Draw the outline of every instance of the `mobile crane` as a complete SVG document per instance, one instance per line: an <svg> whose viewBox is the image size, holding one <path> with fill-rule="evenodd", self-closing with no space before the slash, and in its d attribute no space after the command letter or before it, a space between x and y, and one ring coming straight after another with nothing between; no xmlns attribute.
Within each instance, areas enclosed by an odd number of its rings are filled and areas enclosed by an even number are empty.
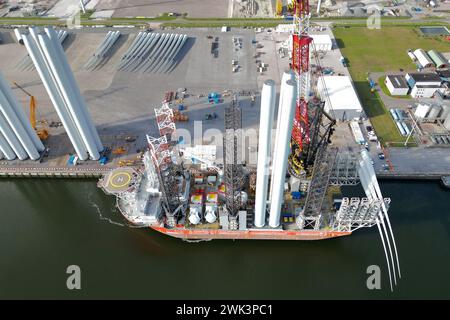
<svg viewBox="0 0 450 320"><path fill-rule="evenodd" d="M45 126L46 121L38 121L43 125L42 128L37 128L36 113L37 104L36 101L35 97L21 86L15 82L13 84L28 96L30 97L30 102L29 106L30 110L30 121L31 125L36 132L39 138L43 141L47 140L49 136L49 134L48 130Z"/></svg>

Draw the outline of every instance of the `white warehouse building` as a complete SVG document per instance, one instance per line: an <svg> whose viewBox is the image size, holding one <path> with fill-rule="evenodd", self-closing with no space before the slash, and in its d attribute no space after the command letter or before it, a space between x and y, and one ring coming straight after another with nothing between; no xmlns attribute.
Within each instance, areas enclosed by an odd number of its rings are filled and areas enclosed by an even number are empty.
<svg viewBox="0 0 450 320"><path fill-rule="evenodd" d="M411 88L410 95L414 98L430 98L438 91L443 93L445 89L441 86L442 80L437 74L433 73L407 73L405 78Z"/></svg>
<svg viewBox="0 0 450 320"><path fill-rule="evenodd" d="M321 34L319 35L310 35L310 36L313 40L313 44L315 48L316 51L322 51L324 52L331 51L333 47L332 40L329 34Z"/></svg>
<svg viewBox="0 0 450 320"><path fill-rule="evenodd" d="M433 61L431 59L426 52L422 49L418 49L414 51L414 54L417 59L417 62L424 68L433 67L434 65Z"/></svg>
<svg viewBox="0 0 450 320"><path fill-rule="evenodd" d="M409 91L409 87L404 75L387 75L385 79L385 83L391 95L402 96L407 95Z"/></svg>
<svg viewBox="0 0 450 320"><path fill-rule="evenodd" d="M313 44L316 51L327 52L332 50L333 48L333 42L331 37L327 34L322 34L318 35L310 35L310 36L313 40ZM292 35L289 35L289 37L286 41L285 40L281 46L290 50L292 50ZM313 46L311 46L311 52L313 52Z"/></svg>
<svg viewBox="0 0 450 320"><path fill-rule="evenodd" d="M318 83L318 90L321 97L325 102L325 111L334 115L336 120L349 120L361 117L362 107L350 77L346 76L322 76ZM331 113L330 109L334 110ZM331 108L329 107L331 102Z"/></svg>

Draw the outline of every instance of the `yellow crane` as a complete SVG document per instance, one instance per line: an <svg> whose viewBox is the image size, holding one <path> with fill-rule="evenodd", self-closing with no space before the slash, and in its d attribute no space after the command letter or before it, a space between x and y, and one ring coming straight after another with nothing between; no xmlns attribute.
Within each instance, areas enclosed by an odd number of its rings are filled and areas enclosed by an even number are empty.
<svg viewBox="0 0 450 320"><path fill-rule="evenodd" d="M276 5L276 15L278 16L282 16L283 12L283 5L282 0L277 0Z"/></svg>
<svg viewBox="0 0 450 320"><path fill-rule="evenodd" d="M42 124L42 128L37 129L36 112L37 105L35 97L14 81L14 85L27 95L30 97L30 121L31 125L36 132L39 138L43 141L47 140L49 135L48 129L47 129L45 125L46 121L38 121Z"/></svg>

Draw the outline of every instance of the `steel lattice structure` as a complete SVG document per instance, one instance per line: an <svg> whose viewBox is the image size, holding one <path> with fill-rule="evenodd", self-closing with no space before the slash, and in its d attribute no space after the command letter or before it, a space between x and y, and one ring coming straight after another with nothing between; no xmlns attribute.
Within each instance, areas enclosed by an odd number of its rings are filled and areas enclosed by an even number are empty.
<svg viewBox="0 0 450 320"><path fill-rule="evenodd" d="M225 124L224 147L224 170L226 207L229 217L236 217L238 213L241 203L240 190L242 183L242 165L240 147L242 128L242 113L236 96L234 96L230 106L225 108Z"/></svg>
<svg viewBox="0 0 450 320"><path fill-rule="evenodd" d="M296 75L297 85L297 100L295 117L293 123L291 142L291 153L289 157L289 170L291 174L299 178L309 171L308 169L313 166L318 149L326 146L332 133L335 122L334 118L327 114L324 110L324 102L316 98L309 99L311 90L311 72L310 63L311 49L315 51L314 45L309 34L310 13L308 0L296 0L295 4L294 21L295 27L292 42L292 67ZM320 61L315 54L316 64L320 69ZM318 81L321 79L312 79Z"/></svg>
<svg viewBox="0 0 450 320"><path fill-rule="evenodd" d="M295 116L293 124L291 143L292 155L290 158L290 166L298 176L303 170L303 164L302 153L304 144L310 142L308 102L310 87L310 45L313 39L308 35L310 14L309 9L309 0L298 0L295 2L294 15L294 21L295 27L292 42L292 67L295 73L297 82L297 99Z"/></svg>
<svg viewBox="0 0 450 320"><path fill-rule="evenodd" d="M160 108L155 108L155 114L159 131L161 136L158 138L147 135L151 157L157 169L160 186L163 197L162 205L167 217L167 225L174 227L177 220L177 214L182 206L180 199L180 186L179 179L182 175L182 171L179 165L172 161L173 154L171 144L171 137L176 129L175 123L173 121L173 111L167 104L163 104Z"/></svg>
<svg viewBox="0 0 450 320"><path fill-rule="evenodd" d="M337 148L332 148L328 150L323 146L318 152L314 166L314 170L313 175L307 196L303 213L298 217L297 222L300 229L308 228L319 229L321 216L324 211L324 202L327 191L328 190L329 182L338 150Z"/></svg>
<svg viewBox="0 0 450 320"><path fill-rule="evenodd" d="M176 128L173 117L174 117L173 110L170 108L168 103L164 103L160 108L155 108L154 110L157 123L159 132L161 136L165 136L166 135L170 138L173 132L175 132Z"/></svg>

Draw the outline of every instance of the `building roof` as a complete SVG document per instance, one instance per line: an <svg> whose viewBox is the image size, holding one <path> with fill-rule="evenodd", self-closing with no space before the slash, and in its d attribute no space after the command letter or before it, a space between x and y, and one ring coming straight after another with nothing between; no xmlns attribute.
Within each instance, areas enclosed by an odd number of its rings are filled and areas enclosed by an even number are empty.
<svg viewBox="0 0 450 320"><path fill-rule="evenodd" d="M434 85L432 84L430 85L416 85L417 88L439 88L442 86L438 85Z"/></svg>
<svg viewBox="0 0 450 320"><path fill-rule="evenodd" d="M409 87L405 78L403 75L388 75L387 77L395 89L396 88L409 88Z"/></svg>
<svg viewBox="0 0 450 320"><path fill-rule="evenodd" d="M310 35L311 39L312 38L315 45L323 44L332 45L332 41L330 35L326 34L321 34L317 35Z"/></svg>
<svg viewBox="0 0 450 320"><path fill-rule="evenodd" d="M331 102L331 106L333 110L352 110L361 111L362 109L359 99L354 88L350 77L346 76L323 76L323 81L320 80L318 83L318 89L322 97L328 105L328 100L332 101ZM323 87L323 83L325 83L329 99L326 98L326 93Z"/></svg>
<svg viewBox="0 0 450 320"><path fill-rule="evenodd" d="M434 63L423 49L418 49L414 51L414 54L416 57L421 66L424 67L432 66Z"/></svg>
<svg viewBox="0 0 450 320"><path fill-rule="evenodd" d="M441 80L439 76L435 73L409 73L408 75L416 82L441 82Z"/></svg>
<svg viewBox="0 0 450 320"><path fill-rule="evenodd" d="M439 76L443 78L447 78L450 79L450 70L440 70L442 71L438 71Z"/></svg>
<svg viewBox="0 0 450 320"><path fill-rule="evenodd" d="M442 55L442 54L437 51L433 50L429 50L431 51L428 51L428 54L431 59L435 64L437 68L444 68L448 66L449 65L445 58Z"/></svg>

